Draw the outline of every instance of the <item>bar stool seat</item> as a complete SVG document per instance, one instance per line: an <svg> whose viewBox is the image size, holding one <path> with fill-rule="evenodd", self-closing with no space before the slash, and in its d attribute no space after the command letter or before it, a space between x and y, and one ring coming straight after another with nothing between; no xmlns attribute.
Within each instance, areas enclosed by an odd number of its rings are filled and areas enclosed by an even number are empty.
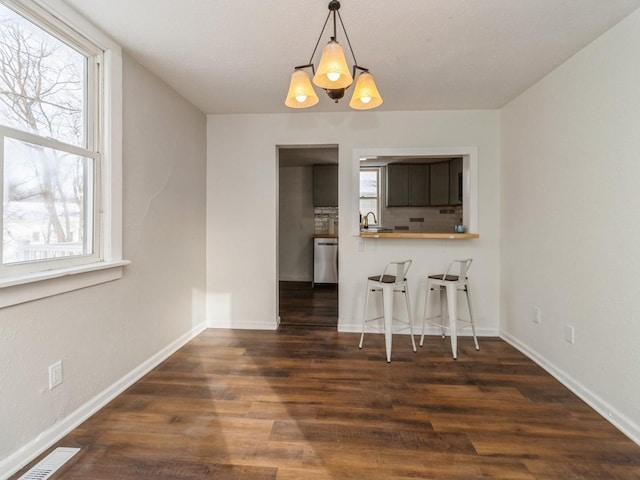
<svg viewBox="0 0 640 480"><path fill-rule="evenodd" d="M454 260L450 265L446 273L428 276L427 287L427 293L423 318L420 346L423 346L425 325L430 324L440 327L443 339L447 328L450 330L451 346L453 358L457 360L457 334L460 328L471 327L475 348L479 350L476 334L469 292L469 283L467 274L472 262L471 258L460 260ZM457 297L457 292L465 292L469 313L469 319L458 318ZM437 290L440 294L439 298L440 310L440 315L432 315L430 311L431 303L431 294ZM447 299L448 321L448 326L443 317L443 294L446 294ZM458 275L453 274L457 269Z"/></svg>
<svg viewBox="0 0 640 480"><path fill-rule="evenodd" d="M385 345L387 362L391 362L391 356L393 325L394 322L401 325L401 329L409 328L413 351L417 352L413 331L411 310L406 275L411 265L411 260L390 262L385 268L384 272L380 275L367 277L367 290L364 307L363 318L362 332L359 345L360 350L363 346L365 330L365 326L369 323L376 322L383 319L383 329L385 337ZM382 292L383 312L383 316L367 319L367 307L370 294L379 292ZM407 311L407 322L393 317L393 301L394 293L403 293L405 298Z"/></svg>

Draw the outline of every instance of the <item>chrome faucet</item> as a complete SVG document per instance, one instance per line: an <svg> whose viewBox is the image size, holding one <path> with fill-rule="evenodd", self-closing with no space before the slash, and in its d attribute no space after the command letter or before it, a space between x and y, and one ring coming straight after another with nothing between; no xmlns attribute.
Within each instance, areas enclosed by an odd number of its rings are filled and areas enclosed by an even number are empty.
<svg viewBox="0 0 640 480"><path fill-rule="evenodd" d="M377 224L377 220L374 212L369 212L362 218L364 219L364 223L363 228L367 229L369 225L368 221L369 215L373 215L373 218L374 224Z"/></svg>

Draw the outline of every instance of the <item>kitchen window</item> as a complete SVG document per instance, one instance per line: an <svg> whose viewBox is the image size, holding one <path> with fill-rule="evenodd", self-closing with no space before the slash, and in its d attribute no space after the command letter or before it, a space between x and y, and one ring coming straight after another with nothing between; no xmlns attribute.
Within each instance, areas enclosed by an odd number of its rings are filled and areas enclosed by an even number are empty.
<svg viewBox="0 0 640 480"><path fill-rule="evenodd" d="M359 203L360 215L364 216L371 212L375 214L375 220L369 217L369 225L375 225L379 223L380 219L380 208L381 200L380 196L381 188L380 190L381 169L377 167L375 168L360 168L360 198Z"/></svg>
<svg viewBox="0 0 640 480"><path fill-rule="evenodd" d="M91 266L102 270L114 261L122 266L121 255L121 180L118 175L121 161L121 106L117 105L121 94L121 59L119 49L60 2L54 0L50 3L63 11L40 8L33 3L20 0L0 0L0 192L2 199L2 242L0 246L0 287L9 287L60 276L53 273L63 271L65 275L89 271ZM104 40L105 47L97 44L61 18L76 18L84 31L95 33L95 38Z"/></svg>

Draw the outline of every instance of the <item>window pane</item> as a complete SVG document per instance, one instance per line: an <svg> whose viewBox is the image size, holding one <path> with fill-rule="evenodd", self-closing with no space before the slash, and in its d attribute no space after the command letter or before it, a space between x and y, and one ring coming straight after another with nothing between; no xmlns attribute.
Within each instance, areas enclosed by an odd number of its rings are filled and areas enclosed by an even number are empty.
<svg viewBox="0 0 640 480"><path fill-rule="evenodd" d="M87 57L52 36L6 7L0 4L0 95L0 123L17 129L82 147L87 147L85 120L86 111L85 96Z"/></svg>
<svg viewBox="0 0 640 480"><path fill-rule="evenodd" d="M5 137L3 200L3 264L70 256L74 256L92 253L93 159L87 158Z"/></svg>
<svg viewBox="0 0 640 480"><path fill-rule="evenodd" d="M366 215L369 212L373 212L378 220L379 217L378 212L378 202L377 198L365 199L360 198L360 211L362 215ZM372 217L369 220L370 223L374 223Z"/></svg>
<svg viewBox="0 0 640 480"><path fill-rule="evenodd" d="M360 170L360 197L377 197L378 193L378 176L377 171L373 170Z"/></svg>

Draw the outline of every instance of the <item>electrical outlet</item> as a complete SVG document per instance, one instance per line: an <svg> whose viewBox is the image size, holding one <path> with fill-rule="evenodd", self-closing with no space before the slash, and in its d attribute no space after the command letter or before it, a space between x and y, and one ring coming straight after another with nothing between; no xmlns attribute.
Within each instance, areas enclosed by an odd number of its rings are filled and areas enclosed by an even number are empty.
<svg viewBox="0 0 640 480"><path fill-rule="evenodd" d="M363 252L364 250L364 239L360 238L358 240L358 250L359 252Z"/></svg>
<svg viewBox="0 0 640 480"><path fill-rule="evenodd" d="M565 328L565 339L568 343L573 344L575 343L575 330L573 326L571 325L566 325Z"/></svg>
<svg viewBox="0 0 640 480"><path fill-rule="evenodd" d="M49 366L49 388L50 390L57 386L61 384L63 380L62 371L62 361L59 361Z"/></svg>
<svg viewBox="0 0 640 480"><path fill-rule="evenodd" d="M541 323L541 309L538 307L533 306L533 314L532 321L536 324L540 325Z"/></svg>

